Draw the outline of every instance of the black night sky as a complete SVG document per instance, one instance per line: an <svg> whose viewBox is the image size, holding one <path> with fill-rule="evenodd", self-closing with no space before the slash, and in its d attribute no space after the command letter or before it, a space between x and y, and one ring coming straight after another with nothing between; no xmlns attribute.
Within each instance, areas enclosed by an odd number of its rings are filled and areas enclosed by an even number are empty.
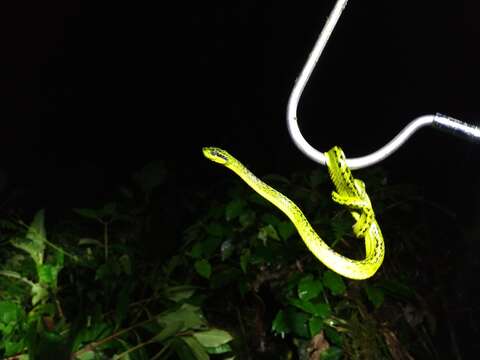
<svg viewBox="0 0 480 360"><path fill-rule="evenodd" d="M76 1L49 1L30 5L11 3L2 10L1 104L2 118L2 167L7 174L9 186L23 184L35 191L40 206L88 201L88 193L95 199L149 160L164 159L179 186L206 183L224 174L202 158L200 148L205 145L223 146L260 174L272 172L286 174L296 169L308 169L317 166L298 151L289 138L285 122L286 103L293 84L333 4L329 0L308 6L295 6L287 3L244 1L236 3L179 5L167 8L115 4L110 6ZM439 112L473 124L479 121L477 91L480 75L478 4L474 0L461 2L409 1L398 3L376 1L366 4L351 0L299 104L299 122L304 135L313 146L325 150L338 143L349 156L361 156L376 150L394 136L410 121L420 115ZM474 196L478 177L476 169L480 154L478 146L429 129L423 129L402 149L382 164L392 176L392 180L419 183L435 201L448 203L464 217L471 211L462 212Z"/></svg>
<svg viewBox="0 0 480 360"><path fill-rule="evenodd" d="M285 117L287 101L294 82L334 3L330 0L302 3L277 1L183 2L176 3L94 2L53 0L29 2L5 2L1 5L0 108L0 168L7 179L1 193L6 207L18 205L7 200L13 190L21 188L27 192L18 201L33 210L43 207L57 209L92 206L97 200L108 199L114 187L126 181L133 172L152 160L163 160L167 164L171 196L188 197L192 189L210 188L217 181L231 174L203 159L201 146L217 146L227 149L259 175L275 173L287 176L291 171L312 169L319 166L304 157L289 138ZM385 144L413 119L421 115L439 112L472 124L480 124L479 88L480 80L480 4L473 0L440 2L432 0L370 1L351 0L348 5L305 91L299 106L299 121L303 134L314 147L324 151L339 144L350 157L366 155ZM462 226L478 229L480 214L479 170L480 143L474 144L428 128L420 131L400 150L381 164L388 171L390 183L415 183L424 191L426 198L451 210ZM467 251L478 252L478 246Z"/></svg>

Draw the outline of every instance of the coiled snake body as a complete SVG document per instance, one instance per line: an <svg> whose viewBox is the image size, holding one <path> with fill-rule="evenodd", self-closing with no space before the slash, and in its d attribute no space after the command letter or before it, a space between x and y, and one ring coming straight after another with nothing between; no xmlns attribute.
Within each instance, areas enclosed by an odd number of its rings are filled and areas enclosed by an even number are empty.
<svg viewBox="0 0 480 360"><path fill-rule="evenodd" d="M361 280L373 276L382 263L384 256L384 243L380 228L376 221L372 207L363 182L354 178L346 165L344 153L339 147L335 147L325 153L330 176L336 188L336 192L332 192L332 199L336 202L349 208L351 214L356 221L353 227L354 235L364 238L366 255L363 260L354 260L346 257L336 252L325 243L314 230L298 206L285 196L262 181L258 178L236 159L226 151L215 147L205 147L202 152L208 159L221 164L232 170L260 195L273 204L289 217L306 245L315 256L330 269L348 278Z"/></svg>

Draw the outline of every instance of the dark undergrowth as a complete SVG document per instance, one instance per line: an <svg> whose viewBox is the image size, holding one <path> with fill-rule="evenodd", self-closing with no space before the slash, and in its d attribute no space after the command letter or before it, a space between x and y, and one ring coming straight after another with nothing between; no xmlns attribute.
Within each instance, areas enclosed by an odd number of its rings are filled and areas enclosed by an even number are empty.
<svg viewBox="0 0 480 360"><path fill-rule="evenodd" d="M162 173L146 166L113 200L95 209L73 209L70 214L48 221L49 209L40 210L30 219L9 213L0 222L0 357L7 359L225 359L454 359L458 340L451 309L449 275L456 264L448 251L439 251L439 244L446 244L459 232L448 211L428 202L411 186L389 185L383 172L379 169L355 173L366 185L387 245L385 261L378 273L366 281L348 280L325 268L307 249L288 219L244 184L230 176L230 181L191 195L189 208L195 219L184 231L182 240L173 238L166 221L159 230L154 211L158 206L152 196L162 185ZM295 174L289 178L269 175L264 180L294 200L303 210L318 234L338 252L357 259L362 257L364 244L352 235L352 221L347 210L334 204L330 199L331 185L325 171ZM155 226L158 245L147 245L145 238Z"/></svg>

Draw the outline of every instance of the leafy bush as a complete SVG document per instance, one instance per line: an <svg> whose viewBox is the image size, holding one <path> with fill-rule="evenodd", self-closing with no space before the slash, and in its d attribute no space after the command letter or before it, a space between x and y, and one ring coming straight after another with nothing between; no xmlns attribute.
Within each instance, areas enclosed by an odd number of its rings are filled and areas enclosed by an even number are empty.
<svg viewBox="0 0 480 360"><path fill-rule="evenodd" d="M410 330L408 318L400 316L391 317L391 313L400 314L407 305L416 310L417 295L408 285L408 276L389 267L392 252L404 243L393 245L395 236L411 237L410 242L420 235L408 233L408 222L412 220L412 207L406 199L416 196L410 187L386 187L384 173L378 169L365 172L357 177L365 179L381 226L386 236L387 259L379 273L367 281L346 280L325 267L309 252L290 221L278 210L243 183L234 179L229 191L218 201L212 201L203 217L187 230L185 252L201 280L199 283L211 289L206 304L214 319L236 329L237 338L242 340L235 350L243 358L290 358L295 355L298 359L396 359L410 356L409 351L430 355L433 350L430 345L431 332L425 327L432 324L431 318L424 317ZM362 258L364 243L354 237L349 212L332 202L329 195L331 188L330 181L323 171L315 171L308 175L296 174L289 179L278 176L268 176L264 180L289 197L302 208L316 231L335 250L352 258ZM416 347L401 343L399 335L407 337L420 336L424 345ZM387 217L383 219L383 211L390 211L396 220L393 226L389 226Z"/></svg>
<svg viewBox="0 0 480 360"><path fill-rule="evenodd" d="M7 359L174 359L208 359L212 356L225 359L229 357L231 336L228 332L211 326L205 317L201 307L200 288L169 279L169 269L146 263L135 249L137 238L148 221L149 192L156 186L150 174L144 185L142 176L136 174L140 197L134 200L133 192L123 191L128 197L118 204L110 203L99 209L74 209L87 223L82 222L78 219L55 225L61 229L70 228L70 233L64 230L47 237L44 210L38 211L30 225L17 221L3 221L4 227L9 229L9 241L3 240L2 245L6 261L0 269L0 357ZM136 206L124 206L132 202Z"/></svg>
<svg viewBox="0 0 480 360"><path fill-rule="evenodd" d="M142 236L152 223L152 193L163 184L164 171L157 165L147 167L133 177L134 183L123 189L118 199L97 209L74 209L74 216L45 225L45 212L40 210L29 225L19 220L2 219L0 225L4 230L0 243L3 262L0 268L0 356L7 359L211 359L382 359L435 358L431 338L435 330L434 319L420 295L407 285L415 279L415 274L399 267L401 258L412 261L410 244L425 236L424 230L408 225L419 221L409 199L419 198L412 189L386 186L384 174L379 169L358 175L365 181L386 241L386 261L377 275L367 281L354 281L342 278L324 267L307 249L289 220L269 203L235 178L225 187L225 194L217 191L199 195L193 206L197 220L185 230L184 241L175 255L161 262L149 262L142 252ZM353 258L362 258L364 244L352 235L352 221L347 211L330 201L331 186L324 170L308 174L294 174L290 179L271 175L264 179L299 204L319 235L337 251Z"/></svg>

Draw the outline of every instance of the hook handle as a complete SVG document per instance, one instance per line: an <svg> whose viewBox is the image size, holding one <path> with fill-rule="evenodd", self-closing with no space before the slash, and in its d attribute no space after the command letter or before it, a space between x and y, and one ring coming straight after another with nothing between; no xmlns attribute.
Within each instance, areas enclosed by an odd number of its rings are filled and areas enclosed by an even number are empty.
<svg viewBox="0 0 480 360"><path fill-rule="evenodd" d="M480 127L474 126L453 118L437 113L434 119L433 124L436 128L461 138L464 139L476 141L480 141Z"/></svg>
<svg viewBox="0 0 480 360"><path fill-rule="evenodd" d="M326 166L326 158L323 152L317 150L308 143L303 136L298 125L297 113L298 103L305 87L321 55L330 36L348 1L349 0L337 0L337 1L326 22L300 74L295 83L289 98L287 109L287 126L290 136L297 147L308 157L312 160ZM419 117L412 121L403 129L388 143L378 150L371 154L362 157L346 159L347 166L353 170L367 167L375 164L383 160L389 156L407 141L416 131L425 126L431 125L441 130L446 131L454 135L469 139L474 139L480 141L480 128L468 124L447 116L436 113L435 115L426 115Z"/></svg>

